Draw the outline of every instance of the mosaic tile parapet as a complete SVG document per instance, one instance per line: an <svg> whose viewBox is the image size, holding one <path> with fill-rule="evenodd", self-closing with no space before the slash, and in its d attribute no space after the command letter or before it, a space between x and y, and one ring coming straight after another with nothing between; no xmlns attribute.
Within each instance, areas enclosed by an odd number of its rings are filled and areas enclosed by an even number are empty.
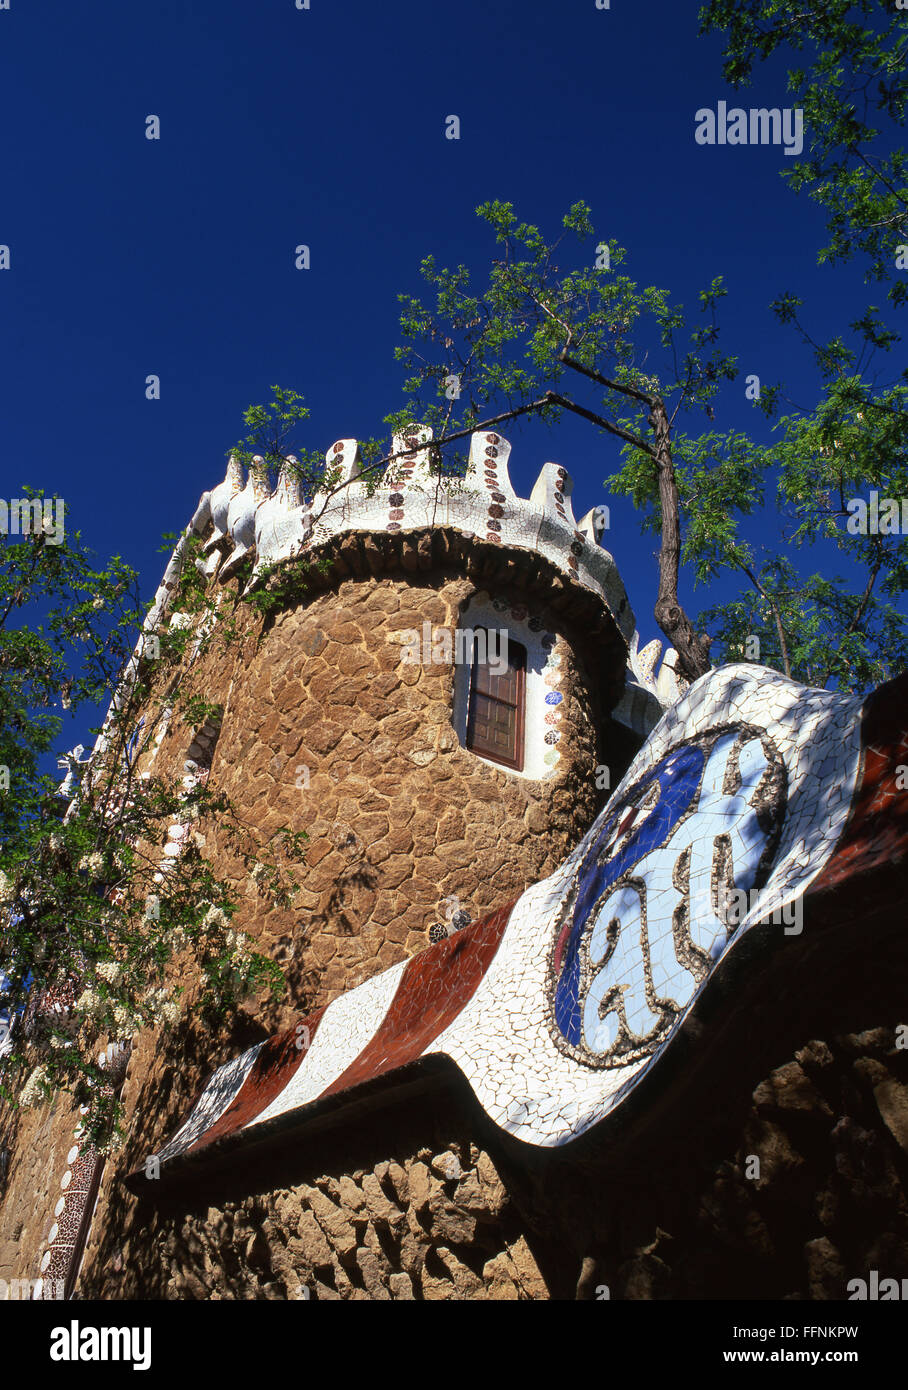
<svg viewBox="0 0 908 1390"><path fill-rule="evenodd" d="M292 1049L293 1028L273 1042L281 1065L266 1096L238 1072L218 1071L197 1108L191 1143L172 1142L162 1154L200 1159L214 1132L204 1115L212 1093L229 1085L238 1122L232 1129L221 1120L216 1137L239 1143L280 1123L303 1124L329 1096L342 1100L363 1085L437 1054L456 1062L488 1117L516 1138L541 1148L565 1145L619 1109L671 1047L716 973L732 981L745 953L749 981L787 933L829 929L862 933L861 899L871 901L873 879L893 872L908 887L908 796L893 773L908 747L908 675L865 701L799 685L770 670L740 664L703 676L661 720L591 830L557 871L516 900L334 1001L325 1012L306 1051ZM862 880L843 913L841 893L857 876ZM729 895L738 895L744 907L729 911Z"/></svg>
<svg viewBox="0 0 908 1390"><path fill-rule="evenodd" d="M509 442L495 432L478 432L472 436L467 474L463 481L441 479L431 467L431 430L421 426L413 435L393 437L393 456L378 486L371 491L362 475L356 440L341 440L326 453L326 465L334 485L305 506L282 477L273 493L267 492L261 460L256 461L244 487L234 459L230 461L225 479L204 498L192 521L198 532L210 521L213 530L205 551L220 549L227 553L220 576L228 579L244 557L255 552L254 584L268 567L296 558L346 531L418 531L437 525L451 526L490 544L536 550L576 582L600 596L629 642L635 629L634 616L613 558L601 545L602 528L593 509L578 527L571 506L572 481L566 469L554 463L545 464L528 500L517 498L508 474Z"/></svg>
<svg viewBox="0 0 908 1390"><path fill-rule="evenodd" d="M136 682L149 634L157 634L165 622L186 561L189 538L204 537L204 559L196 562L205 579L233 577L245 559L253 558L252 587L272 568L309 555L346 534L424 534L431 529L451 528L488 546L535 553L603 603L625 641L635 651L636 621L614 558L602 545L605 507L592 508L578 525L571 509L572 480L563 466L545 463L528 500L516 496L508 474L510 443L494 431L476 431L471 439L467 476L463 480L443 479L431 470L431 428L421 426L392 440L392 456L379 485L372 491L363 476L357 440L339 439L326 453L326 467L333 484L307 503L302 499L293 456L289 457L272 492L263 458L256 456L245 484L242 465L231 455L223 480L204 494L172 554L91 757L104 752L114 711ZM681 692L675 672L676 654L669 649L660 671L645 678L629 664L629 679L644 691L622 701L614 717L639 734L647 734L658 716ZM431 562L421 546L412 567L428 568ZM200 630L193 652L198 651L204 632Z"/></svg>
<svg viewBox="0 0 908 1390"><path fill-rule="evenodd" d="M477 433L472 434L467 469L464 481L466 488L480 496L487 493L492 504L504 507L518 503L509 475L510 442L496 433ZM493 495L497 493L502 495L501 502Z"/></svg>
<svg viewBox="0 0 908 1390"><path fill-rule="evenodd" d="M213 551L227 540L229 531L229 516L231 503L243 490L243 468L235 457L231 456L228 462L225 478L208 493L204 494L200 502L193 520L196 529L201 531L204 527L206 520L211 520L212 532L205 545L205 552Z"/></svg>
<svg viewBox="0 0 908 1390"><path fill-rule="evenodd" d="M282 555L292 554L295 540L310 530L311 509L302 501L299 479L294 470L296 458L291 455L287 463L282 467L275 492L262 502L255 515L256 567L259 571L277 562Z"/></svg>
<svg viewBox="0 0 908 1390"><path fill-rule="evenodd" d="M227 511L227 532L233 544L230 554L225 561L221 572L224 580L234 574L246 556L254 553L256 542L256 515L260 506L271 497L271 487L267 467L263 458L258 455L254 457L245 487L230 499Z"/></svg>

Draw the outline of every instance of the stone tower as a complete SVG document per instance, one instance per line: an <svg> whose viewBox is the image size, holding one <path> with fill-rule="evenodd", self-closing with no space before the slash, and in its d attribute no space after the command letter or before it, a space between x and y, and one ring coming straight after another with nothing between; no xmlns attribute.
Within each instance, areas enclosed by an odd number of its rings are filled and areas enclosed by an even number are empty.
<svg viewBox="0 0 908 1390"><path fill-rule="evenodd" d="M170 1132L216 1064L298 1011L315 1009L468 922L510 902L556 866L584 834L643 739L678 692L670 654L657 677L658 642L638 653L634 617L613 559L601 545L608 509L594 508L578 523L572 513L570 476L555 463L545 464L528 500L516 497L508 476L509 443L496 433L474 433L464 480L443 479L430 467L430 430L394 439L391 462L376 487L362 475L356 440L340 440L326 455L336 485L305 503L287 470L272 493L263 462L256 459L247 482L233 459L223 482L204 495L167 569L134 661L148 655L150 635L167 629L191 629L180 672L185 685L221 711L194 733L176 715L166 720L140 768L176 778L210 779L261 838L287 826L308 836L306 874L291 908L266 908L257 883L215 826L204 848L218 875L234 883L241 906L235 924L282 964L290 987L284 1008L255 1006L221 1037L205 1036L189 1019L177 1037L136 1039L123 1083L129 1139L123 1158L108 1163L81 1149L76 1115L64 1110L21 1120L5 1189L0 1275L60 1279L78 1297L160 1297L253 1296L258 1220L279 1221L282 1198L271 1192L251 1226L217 1204L164 1230L123 1188L119 1179ZM180 605L191 536L201 542L200 577L219 613L233 616L233 645L204 642L211 622ZM239 1283L216 1273L211 1286L178 1255L182 1240L207 1248L206 1267L215 1269L237 1231L245 1246ZM478 716L481 634L488 642L485 670L494 672L493 652L508 652L505 701L491 694ZM237 599L265 588L276 599L265 616ZM506 1238L491 1217L489 1259L505 1258ZM307 1228L318 1190L290 1201ZM173 668L153 674L154 692L167 702ZM489 742L488 730L502 710L507 749ZM173 827L175 855L187 828Z"/></svg>
<svg viewBox="0 0 908 1390"><path fill-rule="evenodd" d="M253 622L234 656L198 657L192 684L224 709L216 748L187 747L183 729L170 730L155 755L157 765L174 773L202 753L215 784L229 795L242 819L266 833L286 824L309 835L306 879L293 910L263 915L255 883L241 883L247 905L242 924L285 964L296 1004L318 1006L425 945L431 932L463 913L471 919L513 898L555 866L579 839L663 708L650 671L628 671L629 648L636 659L634 618L615 564L601 545L603 507L575 522L567 470L546 463L528 501L516 497L508 476L509 443L495 433L474 434L467 475L462 484L440 479L429 467L429 429L394 442L394 458L376 489L362 479L355 440L337 442L326 458L340 482L306 506L284 475L272 495L256 465L245 487L233 462L223 483L202 500L191 527L204 540L206 579L212 591L234 590L241 564L254 558L251 589L266 569L279 584L292 583L301 560L307 560L303 587L263 626ZM464 632L506 634L509 650L523 654L521 745L514 767L469 748L470 667ZM673 699L672 672L663 672L662 703Z"/></svg>

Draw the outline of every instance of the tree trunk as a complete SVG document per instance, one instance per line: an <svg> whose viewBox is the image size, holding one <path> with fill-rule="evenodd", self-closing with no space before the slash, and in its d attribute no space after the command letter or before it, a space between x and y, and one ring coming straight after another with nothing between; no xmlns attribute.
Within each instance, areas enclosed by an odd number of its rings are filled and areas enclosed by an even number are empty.
<svg viewBox="0 0 908 1390"><path fill-rule="evenodd" d="M680 560L680 504L672 458L668 415L663 401L657 398L653 402L649 422L653 430L655 457L658 474L662 519L659 586L654 616L661 630L678 653L680 673L689 681L694 681L710 669L709 653L710 639L697 634L678 600L678 583Z"/></svg>

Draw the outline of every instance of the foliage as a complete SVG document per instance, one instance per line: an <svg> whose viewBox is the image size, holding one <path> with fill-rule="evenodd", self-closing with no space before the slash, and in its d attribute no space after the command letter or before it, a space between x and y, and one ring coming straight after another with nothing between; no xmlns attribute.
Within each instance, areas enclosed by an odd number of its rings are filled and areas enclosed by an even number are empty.
<svg viewBox="0 0 908 1390"><path fill-rule="evenodd" d="M904 11L875 0L801 0L795 7L787 0L709 0L700 11L701 33L725 33L724 74L735 88L748 84L755 66L780 53L789 53L788 87L794 104L803 110L809 156L795 162L784 174L794 192L805 192L824 209L829 240L819 251L819 261L832 263L860 256L866 260L866 280L886 283L893 305L905 305L908 287L895 268L895 246L908 238L908 156L894 142L905 122L907 92L905 78L908 37Z"/></svg>
<svg viewBox="0 0 908 1390"><path fill-rule="evenodd" d="M662 534L657 621L678 649L683 672L693 679L708 668L707 642L694 631L678 600L678 503L672 444L677 419L688 414L713 419L713 402L723 382L735 380L738 364L720 347L716 308L726 293L719 277L700 292L698 321L691 326L663 288L641 286L621 271L627 253L613 241L597 240L587 205L578 202L569 209L558 237L548 241L537 226L519 222L511 204L493 200L476 210L494 233L497 250L486 283L475 287L468 267L440 268L430 255L419 268L429 288L428 304L411 295L400 296L403 343L396 353L406 370L407 405L388 421L395 428L418 417L432 424L438 438L454 441L472 431L532 413L553 424L566 411L575 413L626 445L628 464L616 484L653 510Z"/></svg>
<svg viewBox="0 0 908 1390"><path fill-rule="evenodd" d="M115 1143L120 1116L96 1058L100 1044L130 1039L144 1027L173 1028L184 1018L187 1001L211 1024L233 1014L243 999L266 987L276 994L284 988L280 969L230 924L237 906L228 884L217 878L205 857L206 832L216 826L220 845L238 857L263 894L280 905L291 903L306 836L285 827L264 842L258 831L240 821L227 797L206 787L204 773L179 780L155 773L153 749L165 726L181 712L190 729L220 721L219 707L191 690L183 648L162 641L158 658L130 659L143 614L134 573L118 557L98 568L77 533L54 545L41 533L6 541L0 553L0 745L10 789L0 792L0 1029L5 1055L0 1065L0 1094L13 1104L32 1105L63 1090L87 1107L87 1136L105 1146ZM56 702L72 715L115 694L95 755L81 772L70 807L41 766L63 729ZM186 568L174 601L188 600L199 620L197 585Z"/></svg>
<svg viewBox="0 0 908 1390"><path fill-rule="evenodd" d="M849 565L847 578L820 571L800 577L786 554L764 550L760 558L725 525L723 561L751 578L750 608L766 609L773 632L765 647L780 668L801 679L861 691L904 668L908 654L905 620L897 605L908 587L908 540L898 532L857 535L847 529L847 502L875 490L884 498L900 499L908 493L908 370L886 369L887 357L902 339L871 303L856 320L825 341L817 341L804 324L802 298L786 290L771 305L779 321L797 333L819 377L818 400L811 409L798 404L779 385L764 390L759 405L771 420L787 405L792 408L775 422L778 441L769 447L739 440L743 487L773 477L785 544L793 551L824 542L823 559L833 547ZM906 15L868 0L806 0L795 9L777 0L709 0L700 13L702 31L725 33L724 74L735 87L748 83L756 65L787 51L793 66L787 80L795 104L804 110L807 156L784 173L794 192L806 192L825 209L828 240L818 251L818 263L863 260L866 283L886 283L890 305L903 308L908 292L896 255L908 238L908 166L904 150L893 144L906 121ZM738 599L700 615L724 640L740 623ZM715 548L692 543L687 555L711 574L719 572ZM727 451L732 441L726 436L717 446Z"/></svg>
<svg viewBox="0 0 908 1390"><path fill-rule="evenodd" d="M704 318L682 346L685 317L663 289L643 288L623 273L625 251L597 237L585 204L574 204L555 240L517 218L510 203L488 202L476 210L494 231L498 251L486 284L476 287L469 267L440 268L430 255L420 266L429 296L400 295L407 406L392 421L426 418L442 439L531 413L551 423L570 410L624 443L624 465L604 480L613 492L631 498L645 528L661 534L656 621L679 652L681 673L693 679L719 658L736 659L745 635L760 636L761 661L812 683L861 691L904 667L908 646L900 601L906 589L906 541L899 533L854 535L846 529L847 501L875 489L891 499L905 495L907 371L886 374L880 362L901 340L873 305L826 341L815 341L802 320L803 299L787 290L771 305L778 319L798 333L818 376L818 398L812 409L792 400L781 384L760 384L755 404L773 424L777 440L766 446L740 430L710 431L717 393L737 376L737 361L720 350L715 313L724 291L718 278L699 295ZM805 191L826 211L828 242L817 252L820 264L863 258L867 282L885 283L892 307L905 305L908 246L906 155L896 142L905 120L906 19L870 0L807 0L793 9L785 0L708 0L699 13L702 33L725 32L724 75L735 87L748 83L757 64L787 51L793 56L787 85L806 119L807 155L784 173L795 193ZM688 621L677 598L682 564L697 585L720 579L742 586L739 594ZM823 568L802 576L793 556L818 545ZM569 388L580 377L600 388L596 399L583 399ZM847 563L845 576L828 577L836 553ZM593 243L596 257L578 248Z"/></svg>

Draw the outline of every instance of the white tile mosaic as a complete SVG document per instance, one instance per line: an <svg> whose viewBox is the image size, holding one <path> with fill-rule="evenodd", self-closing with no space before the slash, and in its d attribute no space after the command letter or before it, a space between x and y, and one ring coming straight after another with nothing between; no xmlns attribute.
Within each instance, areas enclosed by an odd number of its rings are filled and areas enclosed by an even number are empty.
<svg viewBox="0 0 908 1390"><path fill-rule="evenodd" d="M300 1106L320 1095L360 1053L374 1030L375 1020L384 1018L407 962L403 962L365 982L355 990L341 996L327 1007L300 1065L286 1086L270 1105L244 1127L250 1129Z"/></svg>

